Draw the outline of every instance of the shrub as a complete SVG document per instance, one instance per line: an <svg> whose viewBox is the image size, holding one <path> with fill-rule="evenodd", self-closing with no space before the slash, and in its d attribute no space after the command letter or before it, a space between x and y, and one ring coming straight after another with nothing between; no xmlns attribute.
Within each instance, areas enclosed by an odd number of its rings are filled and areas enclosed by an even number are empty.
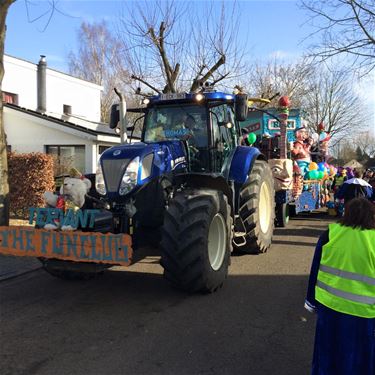
<svg viewBox="0 0 375 375"><path fill-rule="evenodd" d="M8 153L8 160L9 186L10 192L10 215L19 217L28 218L28 209L31 207L43 207L45 203L43 197L43 193L47 191L54 191L53 160L51 156L43 153L28 153L26 154Z"/></svg>

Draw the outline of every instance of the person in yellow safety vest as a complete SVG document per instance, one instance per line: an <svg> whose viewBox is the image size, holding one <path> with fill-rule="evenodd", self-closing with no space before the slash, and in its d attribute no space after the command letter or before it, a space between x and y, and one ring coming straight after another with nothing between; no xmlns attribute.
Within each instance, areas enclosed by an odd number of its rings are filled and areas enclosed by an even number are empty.
<svg viewBox="0 0 375 375"><path fill-rule="evenodd" d="M339 167L336 175L333 182L332 187L331 187L334 192L338 191L339 189L348 178L346 173L347 173L345 169L341 167Z"/></svg>
<svg viewBox="0 0 375 375"><path fill-rule="evenodd" d="M312 370L311 375L375 375L375 205L365 198L354 198L347 204L343 218L338 223L330 224L328 230L321 235L317 244L311 269L305 307L311 312L317 312L317 318Z"/></svg>

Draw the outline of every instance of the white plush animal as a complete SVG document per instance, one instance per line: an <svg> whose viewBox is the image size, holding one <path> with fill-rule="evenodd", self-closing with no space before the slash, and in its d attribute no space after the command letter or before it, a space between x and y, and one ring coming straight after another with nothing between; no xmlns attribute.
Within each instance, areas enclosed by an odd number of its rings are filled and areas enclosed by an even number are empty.
<svg viewBox="0 0 375 375"><path fill-rule="evenodd" d="M64 179L64 181L60 189L60 195L57 195L51 192L44 192L44 198L48 206L55 207L63 210L64 211L70 209L74 211L78 210L84 205L85 201L85 196L91 187L91 181L85 177L76 178L69 177ZM58 222L52 223L54 224L49 223L44 226L44 229L48 229L53 230L57 229L61 226L61 230L73 230L77 229L69 225L62 225Z"/></svg>

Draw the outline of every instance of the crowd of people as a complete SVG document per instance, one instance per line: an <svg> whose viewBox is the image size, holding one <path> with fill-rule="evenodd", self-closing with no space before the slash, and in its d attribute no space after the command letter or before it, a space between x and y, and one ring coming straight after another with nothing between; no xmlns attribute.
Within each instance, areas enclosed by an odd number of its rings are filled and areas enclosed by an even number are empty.
<svg viewBox="0 0 375 375"><path fill-rule="evenodd" d="M335 176L332 182L331 189L334 195L335 203L335 207L337 212L337 216L342 216L346 203L354 198L361 197L365 198L375 203L375 174L373 170L369 169L363 172L359 169L355 169L339 167Z"/></svg>

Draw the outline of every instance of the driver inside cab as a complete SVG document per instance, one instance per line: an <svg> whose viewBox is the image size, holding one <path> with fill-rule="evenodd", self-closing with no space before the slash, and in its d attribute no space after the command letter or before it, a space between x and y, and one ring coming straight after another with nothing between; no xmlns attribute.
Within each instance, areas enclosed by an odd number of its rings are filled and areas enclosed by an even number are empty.
<svg viewBox="0 0 375 375"><path fill-rule="evenodd" d="M189 115L185 112L179 112L175 117L173 126L168 133L167 136L169 135L171 138L175 138L183 140L187 140L191 138L193 136L194 124L194 118L190 115Z"/></svg>

